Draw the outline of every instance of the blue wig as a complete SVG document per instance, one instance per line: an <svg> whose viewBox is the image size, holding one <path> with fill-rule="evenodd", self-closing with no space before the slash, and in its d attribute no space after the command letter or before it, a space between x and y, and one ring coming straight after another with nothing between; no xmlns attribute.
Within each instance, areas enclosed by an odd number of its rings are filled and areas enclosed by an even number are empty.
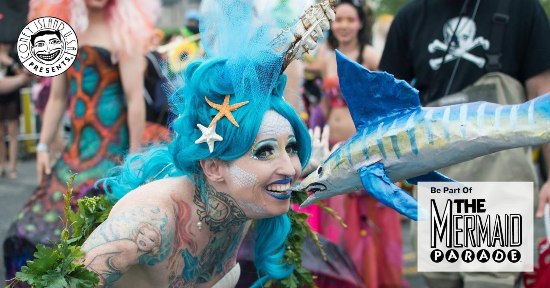
<svg viewBox="0 0 550 288"><path fill-rule="evenodd" d="M210 57L196 60L188 65L184 74L184 85L173 93L171 100L172 112L178 116L172 124L173 140L167 145L154 147L142 154L129 156L122 166L118 167L109 178L101 180L110 198L115 201L142 184L156 179L186 175L191 176L202 172L198 161L214 157L226 161L238 159L249 151L255 140L264 115L269 110L273 110L287 119L293 128L299 146L298 155L303 169L307 165L311 152L311 141L307 129L295 111L282 96L286 81L286 76L280 75L284 55L275 52L267 40L269 35L263 27L251 28L252 18L251 1L235 0L212 2L205 0L202 4L212 10L200 12L204 17L201 23L201 33L207 53ZM290 230L290 221L288 215L284 214L272 218L257 220L257 235L255 243L255 265L261 278L254 284L259 287L269 279L283 279L289 276L295 268L281 261L285 251L285 242ZM205 97L215 103L222 103L226 95L230 95L230 104L249 101L246 105L232 112L240 127L235 126L225 117L216 123L216 133L223 137L223 141L215 143L213 151L210 152L206 143L194 144L202 134L196 124L208 126L218 111L207 104ZM237 19L223 11L239 12L241 17ZM236 29L229 35L223 34L223 29ZM220 37L208 38L213 33ZM224 4L224 9L214 8ZM244 29L246 33L234 32ZM205 200L207 195L200 195Z"/></svg>

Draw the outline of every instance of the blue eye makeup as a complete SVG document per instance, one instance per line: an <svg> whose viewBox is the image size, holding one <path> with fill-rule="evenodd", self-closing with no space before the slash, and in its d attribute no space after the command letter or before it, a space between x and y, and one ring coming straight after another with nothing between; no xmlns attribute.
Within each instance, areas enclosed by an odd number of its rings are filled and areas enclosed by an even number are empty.
<svg viewBox="0 0 550 288"><path fill-rule="evenodd" d="M279 151L279 146L276 138L268 138L260 141L256 144L254 146L251 153L251 158L262 161L274 159L279 156L282 151ZM285 152L290 156L294 156L298 154L299 145L298 144L295 137L292 135L288 137L288 141L285 147Z"/></svg>
<svg viewBox="0 0 550 288"><path fill-rule="evenodd" d="M268 138L270 139L265 139L261 141L260 141L253 147L251 155L252 158L258 160L270 160L275 158L279 155L278 148L277 140L273 138Z"/></svg>
<svg viewBox="0 0 550 288"><path fill-rule="evenodd" d="M297 142L295 137L292 135L290 136L289 137L288 142L285 148L286 151L288 155L293 156L297 155L298 153L299 146Z"/></svg>

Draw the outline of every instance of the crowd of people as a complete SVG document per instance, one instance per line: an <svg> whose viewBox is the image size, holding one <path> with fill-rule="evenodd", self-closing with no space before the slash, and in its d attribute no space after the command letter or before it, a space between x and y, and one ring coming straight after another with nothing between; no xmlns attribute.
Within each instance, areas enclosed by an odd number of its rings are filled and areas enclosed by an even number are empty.
<svg viewBox="0 0 550 288"><path fill-rule="evenodd" d="M117 203L106 221L90 236L82 248L86 253L85 266L99 275L102 284L123 287L235 287L241 273L236 254L254 218L255 224L254 260L258 277L253 285L260 288L267 280L287 278L294 269L281 262L290 228L287 212L291 208L289 188L314 168L334 150L357 132L349 109L339 87L335 49L370 70L386 71L418 88L423 105L440 106L442 99L472 86L490 74L526 93L504 97L504 103L520 103L550 91L550 26L547 16L537 0L514 1L506 0L414 0L402 7L395 16L383 15L378 18L363 0L342 0L334 4L335 17L325 32L327 39L305 57L304 64L296 61L283 69L283 59L268 48L274 36L269 33L254 33L254 15L262 10L245 1L201 1L221 8L185 12L186 26L178 30L162 30L153 26L160 10L160 1L89 0L31 1L29 20L43 16L56 16L75 26L80 47L75 62L64 74L51 78L37 78L19 66L11 44L0 44L0 139L6 135L10 145L0 145L1 177L17 179L18 123L21 112L19 89L33 85L34 105L41 124L36 150L38 187L11 225L3 244L6 279L11 279L32 256L37 244L47 244L60 240L64 205L63 195L72 172L78 173L74 183L74 203L82 197L106 194ZM347 227L317 207L308 208L310 227L346 252L361 280L357 287L404 287L402 215L360 190L354 193L333 197L323 202L340 216ZM550 181L537 178L530 151L521 148L462 165L448 168L445 174L460 181L531 181L539 184L537 216L542 216L543 205L550 201ZM519 273L425 273L426 283L431 287L515 287ZM282 0L264 9L281 28L289 25L293 9L289 1ZM543 171L550 171L550 144L540 147ZM239 11L239 18L222 11ZM68 133L63 127L64 118L68 119ZM397 185L410 187L406 181Z"/></svg>

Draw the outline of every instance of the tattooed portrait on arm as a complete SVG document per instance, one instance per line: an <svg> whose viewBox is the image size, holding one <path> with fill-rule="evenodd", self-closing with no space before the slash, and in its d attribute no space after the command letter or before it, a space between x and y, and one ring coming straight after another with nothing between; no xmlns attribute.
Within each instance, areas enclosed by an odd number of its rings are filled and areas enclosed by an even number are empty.
<svg viewBox="0 0 550 288"><path fill-rule="evenodd" d="M82 249L87 253L85 264L88 269L97 273L104 284L111 284L118 280L124 272L134 265L138 264L153 265L161 261L167 256L171 240L171 237L161 232L166 225L168 219L165 213L164 216L158 208L134 208L132 211L126 212L116 216L106 221L96 229L83 246ZM151 218L144 217L146 215Z"/></svg>

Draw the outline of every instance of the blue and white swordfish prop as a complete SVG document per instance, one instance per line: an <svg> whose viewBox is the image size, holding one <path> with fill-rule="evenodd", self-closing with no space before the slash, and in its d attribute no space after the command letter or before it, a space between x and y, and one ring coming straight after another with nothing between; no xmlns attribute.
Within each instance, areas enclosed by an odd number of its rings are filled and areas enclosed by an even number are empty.
<svg viewBox="0 0 550 288"><path fill-rule="evenodd" d="M403 81L397 80L390 74L383 72L372 72L347 58L337 51L338 72L341 90L350 110L357 132L328 157L320 166L297 186L295 190L313 193L301 206L305 207L316 201L337 195L364 189L382 203L411 218L417 219L418 208L416 200L393 183L405 179L414 184L421 181L430 182L454 181L434 170L502 150L550 142L550 93L519 105L503 105L481 102L439 107L420 107L418 91Z"/></svg>

